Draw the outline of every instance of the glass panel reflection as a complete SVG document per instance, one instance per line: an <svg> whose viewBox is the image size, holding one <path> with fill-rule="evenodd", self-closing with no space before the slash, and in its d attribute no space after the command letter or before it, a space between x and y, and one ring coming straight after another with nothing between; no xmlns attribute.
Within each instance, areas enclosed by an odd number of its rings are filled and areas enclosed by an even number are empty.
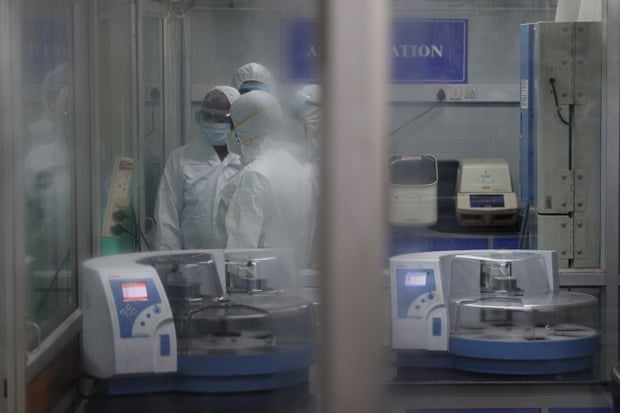
<svg viewBox="0 0 620 413"><path fill-rule="evenodd" d="M572 9L566 3L554 1L422 1L393 3L393 35L391 93L391 154L389 158L389 248L391 324L389 354L395 366L393 381L400 384L446 381L459 382L600 381L610 366L603 365L605 349L602 288L569 288L563 275L568 269L585 271L570 284L578 287L590 285L592 269L600 268L601 198L599 166L601 162L601 60L602 40L599 3ZM416 68L425 79L403 79L404 68Z"/></svg>
<svg viewBox="0 0 620 413"><path fill-rule="evenodd" d="M83 346L86 373L97 379L96 388L100 393L133 393L132 400L141 400L146 389L202 393L225 393L222 403L261 399L254 391L273 390L273 411L290 411L291 397L307 411L314 407L314 397L308 394L309 371L316 361L317 307L316 207L319 181L321 97L317 79L288 79L282 71L281 22L292 17L315 17L314 1L303 2L305 7L250 1L234 4L206 1L169 3L142 1L131 7L125 1L107 0L98 2L101 99L99 107L103 131L100 144L103 229L102 257L84 262L82 300L94 305L84 309ZM131 179L116 181L114 170L132 159ZM148 244L158 251L138 256L116 253L143 250ZM119 325L120 340L112 330L102 331L100 325ZM128 364L119 368L108 361L111 356ZM198 253L178 251L191 249L212 249ZM115 268L115 280L109 278L108 268ZM125 194L116 197L117 182ZM183 404L191 398L173 396Z"/></svg>
<svg viewBox="0 0 620 413"><path fill-rule="evenodd" d="M75 224L73 203L74 197L74 139L72 127L73 100L72 47L72 10L66 3L58 2L28 1L24 3L23 38L23 59L24 117L26 122L24 142L24 166L27 204L26 214L27 308L28 333L27 346L30 351L55 328L76 306L76 283L74 261Z"/></svg>
<svg viewBox="0 0 620 413"><path fill-rule="evenodd" d="M393 156L434 156L437 160L438 178L437 221L428 221L428 208L409 207L405 215L397 206L423 196L414 194L424 186L413 183L397 184L399 170L391 166L390 255L408 252L478 248L525 248L558 250L561 268L600 268L600 222L601 175L590 167L601 163L601 23L592 20L600 19L600 4L573 9L563 2L556 11L557 1L466 2L418 1L413 3L397 2L393 5L392 89L390 106L393 126L390 142ZM406 69L428 75L420 77L405 77Z"/></svg>

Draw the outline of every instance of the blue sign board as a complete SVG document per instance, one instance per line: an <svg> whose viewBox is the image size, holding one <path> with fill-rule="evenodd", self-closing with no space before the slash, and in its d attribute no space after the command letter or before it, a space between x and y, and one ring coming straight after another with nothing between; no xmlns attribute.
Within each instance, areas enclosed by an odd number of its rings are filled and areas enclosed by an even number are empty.
<svg viewBox="0 0 620 413"><path fill-rule="evenodd" d="M321 50L318 39L317 26L317 21L313 19L289 19L282 22L281 38L282 42L283 75L286 80L301 82L314 82L318 80L318 73L319 61Z"/></svg>
<svg viewBox="0 0 620 413"><path fill-rule="evenodd" d="M392 25L393 33L391 53L392 61L392 82L399 83L467 83L467 20L395 20Z"/></svg>
<svg viewBox="0 0 620 413"><path fill-rule="evenodd" d="M467 83L467 63L468 21L463 19L396 19L392 25L392 41L389 51L391 57L392 69L391 82L396 83ZM285 80L296 82L312 82L318 80L318 65L322 50L317 38L317 21L312 19L292 19L282 21L282 40L283 72Z"/></svg>

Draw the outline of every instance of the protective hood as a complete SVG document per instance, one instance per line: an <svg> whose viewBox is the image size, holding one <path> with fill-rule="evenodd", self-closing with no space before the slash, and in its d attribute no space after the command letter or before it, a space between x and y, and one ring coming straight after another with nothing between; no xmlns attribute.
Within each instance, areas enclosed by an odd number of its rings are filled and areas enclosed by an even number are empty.
<svg viewBox="0 0 620 413"><path fill-rule="evenodd" d="M280 134L283 126L284 120L281 108L276 98L269 93L261 91L252 91L239 97L231 106L230 114L233 125L232 136L240 146L242 161L245 164L249 163L259 155L274 138Z"/></svg>
<svg viewBox="0 0 620 413"><path fill-rule="evenodd" d="M233 76L232 85L238 90L242 84L242 83L251 81L264 83L270 93L275 93L275 81L269 70L260 64L252 62L253 63L248 63L240 67Z"/></svg>
<svg viewBox="0 0 620 413"><path fill-rule="evenodd" d="M219 85L221 86L217 86L210 90L207 94L212 91L216 90L221 92L226 96L228 100L231 104L239 97L239 93L237 89L233 87L225 85Z"/></svg>
<svg viewBox="0 0 620 413"><path fill-rule="evenodd" d="M217 86L211 89L206 93L205 98L201 106L195 114L195 121L202 127L204 127L206 122L204 116L205 114L220 115L227 115L229 111L223 111L215 109L210 108L212 102L210 98L217 95L212 92L217 91L222 93L226 98L231 105L240 95L238 91L234 88L230 86L222 85L224 86Z"/></svg>
<svg viewBox="0 0 620 413"><path fill-rule="evenodd" d="M321 87L315 84L311 84L303 87L296 92L291 106L291 110L294 117L303 124L306 133L306 137L313 138L320 136L320 120L321 112L320 108L321 94Z"/></svg>

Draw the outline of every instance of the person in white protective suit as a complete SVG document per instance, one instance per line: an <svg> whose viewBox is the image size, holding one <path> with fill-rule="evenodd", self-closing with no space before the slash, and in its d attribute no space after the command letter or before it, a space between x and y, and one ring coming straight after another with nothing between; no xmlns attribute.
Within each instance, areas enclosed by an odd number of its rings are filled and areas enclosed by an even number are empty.
<svg viewBox="0 0 620 413"><path fill-rule="evenodd" d="M233 76L232 85L239 90L241 95L253 90L262 90L273 94L275 90L275 81L269 70L259 63L250 62L239 67ZM218 203L216 209L216 244L218 248L225 248L227 243L227 235L225 219L228 208L232 197L237 187L239 175L230 179L218 194ZM239 145L235 140L229 139L226 144L229 152L240 155L241 153Z"/></svg>
<svg viewBox="0 0 620 413"><path fill-rule="evenodd" d="M252 90L262 90L270 93L275 94L275 81L269 70L259 63L252 62L244 65L238 68L233 77L232 85L239 90L240 94L244 94Z"/></svg>
<svg viewBox="0 0 620 413"><path fill-rule="evenodd" d="M291 102L290 110L293 117L303 127L303 138L301 138L303 150L302 162L310 168L314 184L318 186L318 174L321 151L320 147L322 138L321 127L321 119L320 96L321 90L319 85L311 84L303 87L297 91Z"/></svg>
<svg viewBox="0 0 620 413"><path fill-rule="evenodd" d="M297 91L292 101L291 110L293 117L300 122L303 128L309 160L318 160L320 157L321 125L321 110L320 106L321 92L320 86L315 84L310 84L303 87Z"/></svg>
<svg viewBox="0 0 620 413"><path fill-rule="evenodd" d="M282 145L281 132L284 120L281 108L276 98L271 94L260 91L251 91L237 99L231 107L231 117L232 127L230 139L235 139L240 146L243 169L239 175L237 187L232 197L226 217L226 227L228 235L227 248L294 248L298 267L305 267L308 261L311 239L313 212L315 208L312 192L312 185L306 169Z"/></svg>
<svg viewBox="0 0 620 413"><path fill-rule="evenodd" d="M65 63L61 63L48 73L43 80L41 91L42 110L38 119L28 126L28 133L25 142L25 156L23 164L24 180L26 195L26 232L25 236L28 267L28 283L34 282L36 274L50 273L55 274L70 268L73 237L72 218L75 214L71 187L72 179L72 149L74 144L70 116L72 107L71 90L71 68ZM36 319L63 303L42 300L40 294L29 294L27 299L28 317ZM28 289L35 288L30 283Z"/></svg>
<svg viewBox="0 0 620 413"><path fill-rule="evenodd" d="M320 163L321 149L320 147L322 134L321 131L321 110L320 106L321 96L321 89L319 85L313 84L304 86L296 92L291 105L291 112L294 118L302 125L304 133L303 144L304 152L303 163L307 170L312 182L313 194L316 204L318 205L321 192L320 189ZM316 224L317 218L315 214L312 221L312 237L309 267L313 268L318 266L318 247L316 244L319 238L316 232Z"/></svg>
<svg viewBox="0 0 620 413"><path fill-rule="evenodd" d="M230 130L230 122L228 117L230 106L240 94L235 88L228 86L218 86L207 92L202 106L195 118L203 133L202 137L172 152L166 164L160 183L155 209L156 226L154 236L154 248L160 250L209 248L216 248L215 222L219 193L229 179L241 170L239 155L229 152L226 146L226 139Z"/></svg>

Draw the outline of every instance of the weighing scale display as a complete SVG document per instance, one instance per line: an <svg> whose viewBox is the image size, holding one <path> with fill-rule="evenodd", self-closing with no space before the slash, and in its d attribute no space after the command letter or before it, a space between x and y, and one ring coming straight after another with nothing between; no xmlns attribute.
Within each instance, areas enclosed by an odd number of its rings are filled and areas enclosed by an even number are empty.
<svg viewBox="0 0 620 413"><path fill-rule="evenodd" d="M470 195L470 204L472 208L493 208L504 207L505 205L504 199L504 195L500 194L501 195L485 195L479 194L481 195Z"/></svg>
<svg viewBox="0 0 620 413"><path fill-rule="evenodd" d="M146 301L149 299L147 291L147 286L146 281L142 281L138 282L121 283L123 302L136 301Z"/></svg>
<svg viewBox="0 0 620 413"><path fill-rule="evenodd" d="M427 272L407 272L405 275L405 286L410 287L421 287L426 286L427 276Z"/></svg>

